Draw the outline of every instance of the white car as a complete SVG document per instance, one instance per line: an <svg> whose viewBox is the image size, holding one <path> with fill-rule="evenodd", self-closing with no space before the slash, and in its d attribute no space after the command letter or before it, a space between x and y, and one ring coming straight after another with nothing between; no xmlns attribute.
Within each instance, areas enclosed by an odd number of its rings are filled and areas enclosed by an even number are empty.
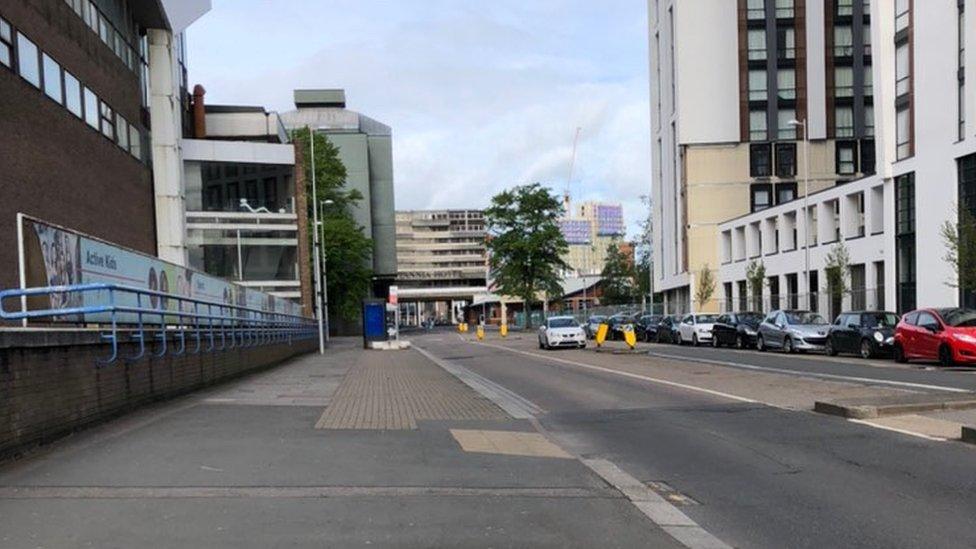
<svg viewBox="0 0 976 549"><path fill-rule="evenodd" d="M550 349L560 347L586 348L586 335L584 330L580 325L573 317L565 316L547 318L544 324L540 327L538 337L539 347L543 349Z"/></svg>
<svg viewBox="0 0 976 549"><path fill-rule="evenodd" d="M706 314L689 314L684 317L679 324L680 344L690 343L696 346L702 343L706 343L711 342L713 325L717 321L718 315Z"/></svg>

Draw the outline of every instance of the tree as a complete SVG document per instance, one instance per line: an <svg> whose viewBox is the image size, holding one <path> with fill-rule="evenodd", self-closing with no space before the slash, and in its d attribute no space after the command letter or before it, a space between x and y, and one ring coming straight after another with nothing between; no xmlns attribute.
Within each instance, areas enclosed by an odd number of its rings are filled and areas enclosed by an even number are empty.
<svg viewBox="0 0 976 549"><path fill-rule="evenodd" d="M311 159L308 129L304 128L292 132L293 142L302 152L305 180L305 194L307 198L309 227L310 253L314 254L315 250L311 243L315 229L313 222L313 205L317 202L320 208L320 217L324 234L322 245L326 260L324 266L327 282L328 308L331 318L355 319L360 314L361 300L369 295L372 281L371 255L373 242L365 236L364 228L355 222L352 211L364 197L356 190L345 189L346 169L338 156L338 148L322 134L314 134L316 190L317 196L312 197L312 182ZM330 199L333 203L323 207L322 202ZM314 256L309 259L314 262Z"/></svg>
<svg viewBox="0 0 976 549"><path fill-rule="evenodd" d="M830 297L832 310L838 313L841 308L843 296L850 292L849 281L849 272L850 260L849 253L846 247L843 243L837 243L830 249L825 258L826 291Z"/></svg>
<svg viewBox="0 0 976 549"><path fill-rule="evenodd" d="M696 302L699 308L710 301L715 291L716 283L714 275L708 264L705 263L699 273L695 295Z"/></svg>
<svg viewBox="0 0 976 549"><path fill-rule="evenodd" d="M501 293L522 298L525 307L527 327L531 327L531 307L539 291L551 296L562 295L559 271L570 268L562 258L568 250L568 245L557 222L564 209L560 200L539 184L535 183L515 187L495 195L485 213L486 225L489 235L487 246L490 256L490 266L495 284Z"/></svg>
<svg viewBox="0 0 976 549"><path fill-rule="evenodd" d="M653 285L652 281L653 263L653 226L651 217L652 205L650 197L646 195L641 195L641 202L648 212L648 216L640 222L640 235L635 244L636 275L639 294L653 297Z"/></svg>
<svg viewBox="0 0 976 549"><path fill-rule="evenodd" d="M609 305L628 304L633 301L635 290L634 280L635 276L635 271L631 260L621 251L619 245L613 241L607 248L607 253L604 266L601 273L601 281L603 292L603 302Z"/></svg>
<svg viewBox="0 0 976 549"><path fill-rule="evenodd" d="M941 227L940 232L946 251L943 258L952 268L952 279L945 281L948 286L957 288L965 294L976 290L976 219L970 209L965 207L957 207L958 221L946 220Z"/></svg>
<svg viewBox="0 0 976 549"><path fill-rule="evenodd" d="M762 295L766 277L766 269L762 260L752 260L747 267L746 274L747 284L753 300L752 309L759 311L763 310L762 303Z"/></svg>

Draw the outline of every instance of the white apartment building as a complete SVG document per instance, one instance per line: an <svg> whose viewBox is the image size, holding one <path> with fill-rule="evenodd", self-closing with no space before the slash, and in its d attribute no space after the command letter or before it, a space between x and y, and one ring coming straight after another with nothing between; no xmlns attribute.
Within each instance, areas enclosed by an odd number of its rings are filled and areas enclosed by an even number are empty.
<svg viewBox="0 0 976 549"><path fill-rule="evenodd" d="M965 11L973 12L973 0L926 2L905 0L750 0L702 2L650 0L651 80L654 172L655 286L663 292L668 311L755 308L755 296L746 295L745 272L751 261L763 261L767 279L759 306L810 306L827 313L838 307L881 307L904 310L919 304L944 305L958 302L958 292L947 284L952 278L939 233L943 221L955 217L955 204L976 205L976 170L974 153L974 106L972 64L965 64L965 44L974 42L974 25L965 25ZM840 305L825 298L825 254L842 242L851 256L850 291ZM718 290L708 303L693 303L696 276L707 265L719 274ZM917 261L916 249L926 249L925 261ZM803 145L804 128L809 136L808 148Z"/></svg>

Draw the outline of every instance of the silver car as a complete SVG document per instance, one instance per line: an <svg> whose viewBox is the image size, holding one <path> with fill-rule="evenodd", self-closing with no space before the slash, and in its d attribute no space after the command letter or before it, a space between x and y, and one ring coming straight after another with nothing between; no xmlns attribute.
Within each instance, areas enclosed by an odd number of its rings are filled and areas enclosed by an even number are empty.
<svg viewBox="0 0 976 549"><path fill-rule="evenodd" d="M762 351L769 349L780 349L788 353L799 351L824 351L829 325L819 314L813 312L801 310L774 310L768 314L759 327L757 338L757 350Z"/></svg>

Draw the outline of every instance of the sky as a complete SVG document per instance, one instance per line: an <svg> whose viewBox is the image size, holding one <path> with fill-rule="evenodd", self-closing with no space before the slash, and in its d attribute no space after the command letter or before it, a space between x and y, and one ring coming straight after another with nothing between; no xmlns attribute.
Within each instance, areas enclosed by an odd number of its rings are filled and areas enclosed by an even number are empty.
<svg viewBox="0 0 976 549"><path fill-rule="evenodd" d="M327 0L213 0L213 9L187 30L188 71L191 84L204 84L210 104L260 105L277 112L293 109L293 88L345 88L348 107L393 127L396 209L478 208L487 206L493 194L517 184L540 182L561 194L568 186L573 200L601 200L622 202L630 236L638 234L638 222L648 214L639 197L650 194L650 138L646 0ZM581 128L572 180L569 175L576 127Z"/></svg>

